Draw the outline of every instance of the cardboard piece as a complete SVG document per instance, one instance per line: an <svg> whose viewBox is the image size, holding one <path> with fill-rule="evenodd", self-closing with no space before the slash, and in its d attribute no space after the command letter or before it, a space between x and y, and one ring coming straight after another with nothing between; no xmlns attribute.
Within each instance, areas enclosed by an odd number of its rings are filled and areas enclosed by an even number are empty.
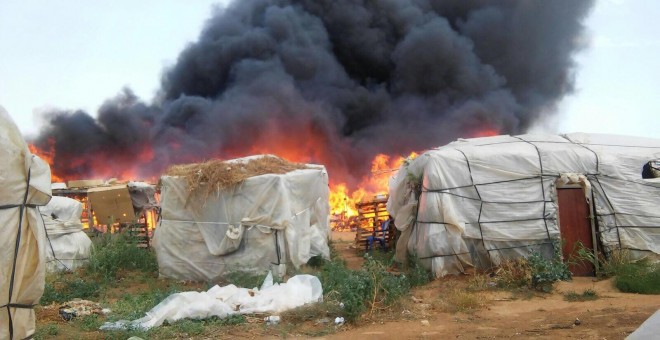
<svg viewBox="0 0 660 340"><path fill-rule="evenodd" d="M99 224L103 224L131 222L135 220L135 215L130 194L126 185L119 185L115 186L90 188L88 191L89 202Z"/></svg>

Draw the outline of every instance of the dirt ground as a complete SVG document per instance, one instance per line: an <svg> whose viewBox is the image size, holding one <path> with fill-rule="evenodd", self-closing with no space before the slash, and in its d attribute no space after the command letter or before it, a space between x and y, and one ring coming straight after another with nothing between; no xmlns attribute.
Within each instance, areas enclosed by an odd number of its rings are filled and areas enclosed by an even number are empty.
<svg viewBox="0 0 660 340"><path fill-rule="evenodd" d="M336 326L329 320L320 325L317 319L298 323L284 319L278 326L265 326L261 315L247 316L247 323L235 326L208 327L201 335L192 336L181 334L156 338L193 338L198 339L233 338L249 338L254 339L277 338L360 339L416 339L420 338L449 339L539 338L544 339L570 338L581 339L623 339L637 328L660 307L660 295L641 295L620 293L613 286L612 280L596 281L592 278L575 278L570 282L559 282L551 294L490 289L472 292L468 288L475 276L463 275L438 279L424 286L413 289L412 293L393 306L367 314L355 323ZM101 332L94 328L82 329L61 319L55 309L40 306L37 310L38 328L55 324L59 329L58 335L41 338L69 339L74 338L86 339L125 338L117 334ZM354 233L345 232L332 234L334 248L352 269L359 269L363 260L354 245ZM579 294L588 289L594 290L599 298L593 301L571 302L564 300L564 293L572 291ZM117 294L151 289L137 281L129 285L131 289L118 288ZM184 288L198 291L203 286L186 284ZM156 285L168 285L168 281L157 280ZM462 304L470 308L453 308Z"/></svg>
<svg viewBox="0 0 660 340"><path fill-rule="evenodd" d="M413 291L414 303L408 305L410 309L401 311L403 320L373 321L369 324L354 326L349 325L342 331L327 337L327 339L364 338L390 339L444 338L478 339L505 338L530 338L551 339L564 338L587 339L623 339L638 327L660 307L660 296L619 293L614 287L611 279L598 281L592 278L578 277L569 282L556 283L553 293L519 297L508 291L489 291L481 293L479 297L483 302L483 307L475 312L467 313L450 313L442 311L435 302L443 294L452 293L447 283L453 281L459 286L469 280L468 276L439 279L423 287L417 288ZM362 260L352 243L354 233L332 233L336 248L351 268L359 268ZM572 291L580 293L587 289L595 290L599 298L593 301L575 302L564 301L564 293Z"/></svg>

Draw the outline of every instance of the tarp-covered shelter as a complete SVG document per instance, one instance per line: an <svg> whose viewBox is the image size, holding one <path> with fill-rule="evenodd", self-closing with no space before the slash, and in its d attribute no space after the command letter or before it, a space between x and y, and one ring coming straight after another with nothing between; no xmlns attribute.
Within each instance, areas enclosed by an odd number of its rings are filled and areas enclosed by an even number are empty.
<svg viewBox="0 0 660 340"><path fill-rule="evenodd" d="M85 263L89 258L92 248L92 242L83 229L81 218L83 207L82 203L71 198L54 196L46 206L39 208L45 224L48 240L46 253L47 261L47 269L50 272L61 271L71 271Z"/></svg>
<svg viewBox="0 0 660 340"><path fill-rule="evenodd" d="M0 339L22 339L32 336L35 331L35 314L33 307L39 300L43 293L45 281L45 261L46 237L44 225L37 207L47 204L51 197L50 169L47 163L31 153L20 132L4 109L0 106L0 321Z"/></svg>
<svg viewBox="0 0 660 340"><path fill-rule="evenodd" d="M329 257L328 239L329 233L328 175L324 167L319 165L308 165L304 168L281 174L271 173L250 177L236 184L217 190L191 190L186 178L178 176L162 176L160 180L161 192L161 220L154 234L153 245L157 255L160 274L165 277L188 280L205 281L217 281L224 275L233 271L264 272L271 268L279 272L288 265L298 268L313 256L320 255ZM227 162L231 171L242 171L243 165L262 156L253 156Z"/></svg>
<svg viewBox="0 0 660 340"><path fill-rule="evenodd" d="M642 167L650 161L660 158L660 140L599 134L574 133L565 135L532 134L516 136L499 136L459 140L427 152L402 166L397 175L391 180L388 207L402 233L397 245L397 259L403 262L406 252L413 254L437 276L463 272L470 267L490 268L503 260L528 255L532 248L551 255L553 240L564 240L564 247L589 244L607 254L615 249L627 249L632 257L656 257L660 252L660 179L642 179Z"/></svg>

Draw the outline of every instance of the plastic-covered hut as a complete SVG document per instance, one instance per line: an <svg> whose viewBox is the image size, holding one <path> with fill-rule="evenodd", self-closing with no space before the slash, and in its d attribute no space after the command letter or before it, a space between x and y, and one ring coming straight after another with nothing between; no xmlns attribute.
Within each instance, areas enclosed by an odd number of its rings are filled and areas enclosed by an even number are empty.
<svg viewBox="0 0 660 340"><path fill-rule="evenodd" d="M184 165L172 168L160 179L161 201L161 219L154 235L153 244L158 260L160 275L177 279L216 282L229 272L236 271L262 273L272 268L275 275L282 275L288 266L298 268L315 255L329 257L328 237L329 233L328 175L324 167L320 165L290 163L274 156L253 156L229 161L213 161L205 163Z"/></svg>
<svg viewBox="0 0 660 340"><path fill-rule="evenodd" d="M599 134L574 133L563 135L531 134L516 136L499 136L459 140L427 152L402 167L390 183L390 197L387 206L402 234L397 244L397 259L403 262L406 252L413 254L437 276L465 272L469 267L491 268L506 259L530 255L530 251L538 251L549 257L555 250L553 246L561 239L563 259L570 258L579 246L606 254L623 248L634 258L648 257L657 259L660 252L660 179L650 177L648 167L660 159L660 140L655 139ZM595 269L583 262L570 268L575 275L590 275Z"/></svg>

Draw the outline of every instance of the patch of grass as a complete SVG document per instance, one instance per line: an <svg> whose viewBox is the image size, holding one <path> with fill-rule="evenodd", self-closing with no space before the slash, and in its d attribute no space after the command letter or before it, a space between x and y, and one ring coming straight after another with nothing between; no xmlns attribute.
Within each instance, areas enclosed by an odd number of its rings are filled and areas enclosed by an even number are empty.
<svg viewBox="0 0 660 340"><path fill-rule="evenodd" d="M321 303L308 304L291 310L289 310L279 314L283 321L288 323L299 324L309 321L315 321L324 318L332 320L336 317L343 315L343 310L337 301L325 301Z"/></svg>
<svg viewBox="0 0 660 340"><path fill-rule="evenodd" d="M372 312L379 306L390 306L402 296L410 291L411 285L409 278L404 274L396 275L387 271L393 260L391 254L381 254L376 257L366 252L364 264L361 269L356 271L348 269L343 261L336 259L328 262L321 270L319 277L326 293L326 298L343 304L343 316L350 321L354 321L364 312L368 310Z"/></svg>
<svg viewBox="0 0 660 340"><path fill-rule="evenodd" d="M193 336L203 334L205 326L204 323L197 320L184 319L176 322L171 326L175 332L184 334L188 336Z"/></svg>
<svg viewBox="0 0 660 340"><path fill-rule="evenodd" d="M103 323L103 322L99 317L98 315L94 314L90 315L87 315L81 318L78 318L74 319L76 324L83 330L86 331L95 331L99 329L99 328Z"/></svg>
<svg viewBox="0 0 660 340"><path fill-rule="evenodd" d="M44 292L41 298L40 303L43 305L49 304L54 302L59 303L69 301L75 298L86 299L94 299L98 297L100 292L100 288L98 284L91 280L86 280L79 277L75 274L65 273L51 275L45 284Z"/></svg>
<svg viewBox="0 0 660 340"><path fill-rule="evenodd" d="M432 280L432 273L424 268L418 258L414 256L408 256L408 265L405 271L411 286L415 287L424 285L428 283Z"/></svg>
<svg viewBox="0 0 660 340"><path fill-rule="evenodd" d="M60 331L58 325L51 323L42 327L38 327L35 333L35 334L34 338L39 340L42 339L49 339L55 336L59 335Z"/></svg>
<svg viewBox="0 0 660 340"><path fill-rule="evenodd" d="M486 300L482 294L475 292L455 287L453 287L446 291L438 300L435 304L437 308L445 312L454 313L460 312L465 313L471 313L482 308L485 304Z"/></svg>
<svg viewBox="0 0 660 340"><path fill-rule="evenodd" d="M615 277L614 281L616 288L623 292L645 294L660 294L660 263L654 263L647 259L635 261L631 258L628 250L622 249L612 251L606 259L602 254L594 255L592 251L579 244L578 255L578 259L589 262L597 266L598 270L597 275L600 277Z"/></svg>
<svg viewBox="0 0 660 340"><path fill-rule="evenodd" d="M570 291L563 294L565 300L568 301L573 302L592 301L598 299L599 297L596 291L592 289L586 289L580 294L579 294L574 291Z"/></svg>
<svg viewBox="0 0 660 340"><path fill-rule="evenodd" d="M497 284L491 280L490 276L484 273L476 273L468 280L468 285L466 289L470 291L482 291L487 290L495 286Z"/></svg>
<svg viewBox="0 0 660 340"><path fill-rule="evenodd" d="M111 306L112 312L110 315L109 319L115 320L124 319L132 320L143 317L145 313L161 302L170 295L180 291L176 285L165 289L152 288L147 291L131 294L125 294Z"/></svg>
<svg viewBox="0 0 660 340"><path fill-rule="evenodd" d="M495 272L497 276L496 282L498 287L510 289L517 289L525 287L548 293L552 290L553 283L560 280L570 280L572 276L566 263L562 261L559 242L553 242L554 256L550 259L545 258L539 251L532 251L527 258L520 258L503 261Z"/></svg>
<svg viewBox="0 0 660 340"><path fill-rule="evenodd" d="M236 270L227 274L223 279L223 283L236 285L238 287L249 288L260 288L267 275L262 273L255 273L250 271Z"/></svg>
<svg viewBox="0 0 660 340"><path fill-rule="evenodd" d="M118 273L122 270L138 270L146 274L157 275L158 270L158 266L154 252L149 249L145 249L137 247L137 240L127 233L117 233L115 234L105 234L99 237L95 240L96 244L92 251L89 261L85 267L88 273L94 275L98 275L106 281L111 281L117 279Z"/></svg>
<svg viewBox="0 0 660 340"><path fill-rule="evenodd" d="M615 276L615 285L619 290L623 292L643 294L660 294L660 263L651 263L649 260L644 259L636 262L630 262L626 264L621 264L614 268Z"/></svg>
<svg viewBox="0 0 660 340"><path fill-rule="evenodd" d="M506 260L502 262L495 272L496 276L496 283L499 288L506 288L508 289L524 287L528 286L531 282L531 270L526 259L522 258L515 258L517 259Z"/></svg>

